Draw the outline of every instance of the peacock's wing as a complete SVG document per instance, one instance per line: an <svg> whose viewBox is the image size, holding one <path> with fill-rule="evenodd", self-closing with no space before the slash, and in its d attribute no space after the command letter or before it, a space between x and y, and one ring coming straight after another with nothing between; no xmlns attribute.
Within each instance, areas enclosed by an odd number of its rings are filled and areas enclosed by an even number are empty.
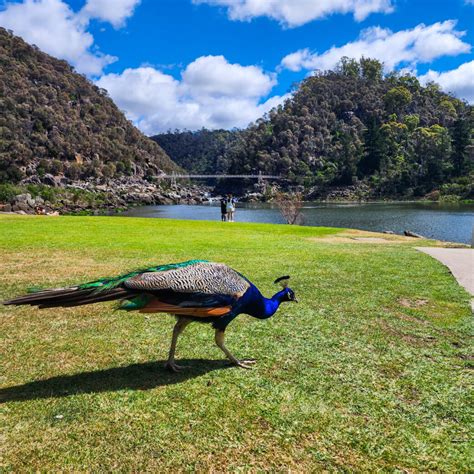
<svg viewBox="0 0 474 474"><path fill-rule="evenodd" d="M145 272L128 279L124 283L124 287L130 289L144 291L161 291L166 290L181 293L196 293L212 295L242 295L249 288L250 284L247 279L231 268L224 264L200 261L186 266L159 272Z"/></svg>
<svg viewBox="0 0 474 474"><path fill-rule="evenodd" d="M245 292L250 287L250 282L240 274L226 265L204 261L198 261L190 264L168 269L163 271L152 271L136 274L123 282L123 287L129 290L147 294L148 298L140 308L127 308L131 309L139 309L143 312L163 312L200 317L212 317L221 316L229 312L234 304Z"/></svg>

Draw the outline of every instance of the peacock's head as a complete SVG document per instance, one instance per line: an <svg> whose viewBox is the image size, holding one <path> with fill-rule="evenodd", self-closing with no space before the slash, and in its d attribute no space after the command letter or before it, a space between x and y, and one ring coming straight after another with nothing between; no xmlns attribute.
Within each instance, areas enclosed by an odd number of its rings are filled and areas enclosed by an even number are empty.
<svg viewBox="0 0 474 474"><path fill-rule="evenodd" d="M279 284L281 285L283 289L282 293L283 293L281 301L284 302L284 301L293 302L297 303L298 301L296 297L295 293L292 289L288 287L289 283L290 276L286 275L288 276L284 276L277 278L274 282L275 284Z"/></svg>

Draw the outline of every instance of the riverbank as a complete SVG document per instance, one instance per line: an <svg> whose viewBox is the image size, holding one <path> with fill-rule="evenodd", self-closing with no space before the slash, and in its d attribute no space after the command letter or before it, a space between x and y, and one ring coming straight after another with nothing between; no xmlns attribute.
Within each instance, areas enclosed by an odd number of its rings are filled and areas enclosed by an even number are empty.
<svg viewBox="0 0 474 474"><path fill-rule="evenodd" d="M113 179L92 179L88 181L73 181L61 176L46 175L41 179L29 180L18 185L0 184L0 213L37 214L47 214L112 215L137 206L150 205L175 205L184 204L191 205L209 203L210 199L219 200L220 196L214 194L214 187L186 183L182 184L163 181L150 182L137 177L125 177ZM452 197L433 194L415 200L413 196L399 197L372 196L368 187L361 184L357 186L336 187L324 189L312 188L306 190L295 187L294 192L300 193L305 202L314 201L325 203L432 202L470 203L473 201L459 201ZM239 202L252 203L272 203L279 190L277 186L264 187L258 185L238 196Z"/></svg>
<svg viewBox="0 0 474 474"><path fill-rule="evenodd" d="M181 337L177 358L190 368L177 375L162 370L174 321L171 317L113 312L113 303L66 309L1 308L0 329L6 335L2 357L4 370L0 395L3 400L3 466L8 470L115 470L165 471L200 470L280 470L423 471L466 472L469 468L469 381L472 371L471 348L468 337L471 314L468 296L442 264L413 248L438 243L416 239L382 245L369 241L346 240L348 231L330 228L107 217L0 216L0 250L4 271L0 276L1 299L17 295L30 286L63 286L152 264L199 258L225 262L249 277L266 295L275 291L273 279L289 273L300 304L284 305L276 316L264 322L241 316L228 328L228 345L236 354L259 360L253 372L228 367L214 344L212 331L204 325L192 325Z"/></svg>

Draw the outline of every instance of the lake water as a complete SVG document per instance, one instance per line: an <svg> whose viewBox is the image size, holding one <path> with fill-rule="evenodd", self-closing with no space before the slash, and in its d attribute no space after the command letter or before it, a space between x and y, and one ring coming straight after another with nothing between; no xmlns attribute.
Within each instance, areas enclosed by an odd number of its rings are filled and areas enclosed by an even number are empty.
<svg viewBox="0 0 474 474"><path fill-rule="evenodd" d="M313 203L307 202L303 206L304 225L353 228L374 231L383 231L388 230L400 234L405 230L409 230L430 238L454 242L471 243L473 230L474 216L474 205L468 204L406 203ZM124 216L207 220L220 220L220 207L216 202L204 205L179 205L145 206L134 208L120 214ZM276 206L267 203L237 203L236 218L237 222L285 223Z"/></svg>

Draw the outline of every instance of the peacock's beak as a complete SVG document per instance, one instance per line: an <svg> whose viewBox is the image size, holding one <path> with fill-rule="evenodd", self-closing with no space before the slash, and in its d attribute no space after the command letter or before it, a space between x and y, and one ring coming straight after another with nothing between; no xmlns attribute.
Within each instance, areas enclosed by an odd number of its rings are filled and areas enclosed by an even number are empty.
<svg viewBox="0 0 474 474"><path fill-rule="evenodd" d="M292 301L296 303L300 302L296 299L296 296Z"/></svg>

